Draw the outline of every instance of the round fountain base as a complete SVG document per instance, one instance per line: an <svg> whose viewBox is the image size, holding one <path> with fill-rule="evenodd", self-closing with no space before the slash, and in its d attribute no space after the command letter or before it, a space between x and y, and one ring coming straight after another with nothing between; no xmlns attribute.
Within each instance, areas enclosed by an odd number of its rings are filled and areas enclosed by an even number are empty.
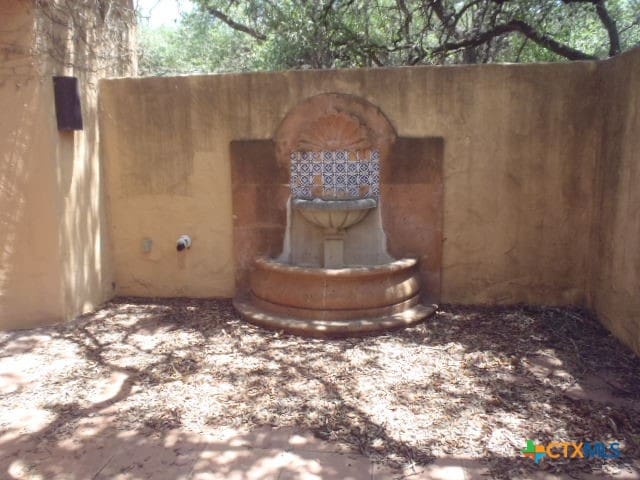
<svg viewBox="0 0 640 480"><path fill-rule="evenodd" d="M419 301L419 283L416 259L404 259L382 265L350 267L331 269L295 266L269 259L257 259L250 277L251 292L234 300L234 305L247 321L267 328L310 337L339 337L369 335L416 324L431 315L435 310L435 306L424 306Z"/></svg>

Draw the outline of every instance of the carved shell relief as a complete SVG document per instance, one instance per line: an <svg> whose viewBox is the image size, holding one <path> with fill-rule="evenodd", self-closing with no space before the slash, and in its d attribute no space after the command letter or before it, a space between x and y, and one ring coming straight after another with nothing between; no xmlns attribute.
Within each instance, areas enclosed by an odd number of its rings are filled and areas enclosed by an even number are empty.
<svg viewBox="0 0 640 480"><path fill-rule="evenodd" d="M300 135L297 146L297 150L304 151L343 150L353 151L370 149L372 145L371 137L369 129L356 117L343 112L325 115L314 122L303 132Z"/></svg>

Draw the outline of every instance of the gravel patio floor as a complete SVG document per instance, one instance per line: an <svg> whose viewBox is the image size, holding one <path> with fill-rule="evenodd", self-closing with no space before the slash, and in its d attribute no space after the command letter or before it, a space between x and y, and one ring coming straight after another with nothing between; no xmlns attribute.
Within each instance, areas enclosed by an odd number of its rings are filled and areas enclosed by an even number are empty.
<svg viewBox="0 0 640 480"><path fill-rule="evenodd" d="M81 451L82 444L120 432L129 432L118 437L121 448L134 450L137 437L163 438L177 431L206 435L231 429L248 433L262 427L291 428L359 454L405 477L438 459L465 458L482 463L487 478L528 478L539 475L579 478L590 475L640 479L640 360L585 313L578 310L521 306L505 308L441 306L436 315L417 327L368 338L333 340L306 339L263 330L241 321L228 300L207 300L118 298L96 312L64 325L0 334L0 478L51 478L43 465L29 464L29 455L46 449L55 471L63 471L66 452ZM519 453L528 438L544 443L552 440L620 442L623 456L616 460L544 459L539 466ZM85 478L79 475L59 478Z"/></svg>

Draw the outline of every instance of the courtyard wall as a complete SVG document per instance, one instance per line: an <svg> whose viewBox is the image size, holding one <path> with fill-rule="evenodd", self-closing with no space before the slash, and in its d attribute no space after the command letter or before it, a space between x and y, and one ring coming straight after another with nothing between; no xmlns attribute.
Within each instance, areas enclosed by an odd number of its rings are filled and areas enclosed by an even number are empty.
<svg viewBox="0 0 640 480"><path fill-rule="evenodd" d="M234 239L230 144L241 140L270 141L286 113L304 99L321 93L336 92L357 95L378 106L391 121L399 137L443 139L443 236L441 284L438 301L456 303L576 305L592 309L617 336L640 353L640 190L634 187L640 179L638 154L640 50L636 49L610 61L552 64L461 66L263 73L144 79L104 80L101 85L102 160L107 165L116 292L121 295L231 297L235 291L233 252L238 233ZM253 189L257 210L255 223L264 233L283 226L269 223L270 189ZM184 232L193 236L194 245L186 255L175 252L175 239ZM426 195L408 184L398 186L414 195ZM144 240L151 240L151 251L143 251Z"/></svg>
<svg viewBox="0 0 640 480"><path fill-rule="evenodd" d="M602 120L602 141L598 165L596 189L597 193L596 216L593 223L593 245L590 251L590 260L592 267L589 304L604 324L617 336L640 354L640 50L636 50L602 63L600 89L603 93Z"/></svg>
<svg viewBox="0 0 640 480"><path fill-rule="evenodd" d="M46 322L61 321L64 310L59 280L62 276L59 234L58 230L61 206L57 200L56 167L54 160L56 153L54 118L42 106L47 100L51 101L51 84L39 78L37 61L32 57L32 49L35 42L35 13L28 3L15 0L0 3L0 46L3 58L0 68L0 183L0 326L5 328L26 327Z"/></svg>
<svg viewBox="0 0 640 480"><path fill-rule="evenodd" d="M556 64L435 67L265 73L159 78L104 80L101 85L101 119L102 153L108 177L116 290L121 295L230 297L234 294L233 231L230 168L230 142L237 140L269 140L289 109L308 97L325 92L339 92L360 96L381 108L394 126L399 137L439 137L443 139L444 233L440 302L585 304L588 272L588 251L594 201L593 187L600 144L600 125L596 88L599 77L596 62ZM185 254L176 252L175 239L184 232L193 236L193 247ZM274 200L264 190L258 203L265 205ZM150 252L142 251L145 238L154 243ZM430 194L413 190L415 196Z"/></svg>
<svg viewBox="0 0 640 480"><path fill-rule="evenodd" d="M132 72L134 60L123 55L111 60L104 54L115 47L104 35L108 27L97 20L80 35L74 35L74 25L65 17L67 2L45 2L37 8L35 2L8 0L0 4L0 123L0 328L24 328L67 320L92 309L114 294L104 195L104 185L98 153L99 140L96 111L98 79L109 74L123 75ZM78 76L85 129L79 131L61 131L57 129L52 79L54 75ZM132 32L122 30L119 43L127 51ZM104 40L95 48L89 44L97 38ZM129 7L128 0L122 0L122 6Z"/></svg>

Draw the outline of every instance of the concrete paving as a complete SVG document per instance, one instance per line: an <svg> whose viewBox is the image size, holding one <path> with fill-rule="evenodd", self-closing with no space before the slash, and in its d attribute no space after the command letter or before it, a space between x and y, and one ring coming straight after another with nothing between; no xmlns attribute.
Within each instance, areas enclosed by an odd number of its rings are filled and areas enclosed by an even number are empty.
<svg viewBox="0 0 640 480"><path fill-rule="evenodd" d="M137 431L114 431L104 430L98 435L75 435L71 438L54 442L32 436L28 443L15 442L14 448L2 447L0 451L0 468L4 478L19 480L260 480L266 479L281 480L401 480L470 480L491 478L490 474L479 459L451 457L436 458L433 464L396 470L374 463L367 457L349 451L346 446L323 441L292 428L275 429L263 428L243 433L230 428L195 433L177 429L164 432L143 434ZM639 480L638 470L620 471L611 477L628 480ZM542 471L526 477L538 480L556 480L562 478ZM587 475L579 478L604 478L597 475Z"/></svg>
<svg viewBox="0 0 640 480"><path fill-rule="evenodd" d="M454 479L486 478L486 473L478 460L462 459L439 459L430 466L397 471L374 463L367 457L350 452L343 446L322 441L309 434L302 434L293 429L278 429L263 428L243 434L232 429L197 433L173 430L159 434L142 435L138 432L103 432L99 436L76 437L63 441L52 442L32 440L16 449L4 449L0 451L0 467L11 479L48 480L104 480L108 479L123 480L241 480L262 479L289 480L293 479L388 480L401 478L424 479Z"/></svg>

